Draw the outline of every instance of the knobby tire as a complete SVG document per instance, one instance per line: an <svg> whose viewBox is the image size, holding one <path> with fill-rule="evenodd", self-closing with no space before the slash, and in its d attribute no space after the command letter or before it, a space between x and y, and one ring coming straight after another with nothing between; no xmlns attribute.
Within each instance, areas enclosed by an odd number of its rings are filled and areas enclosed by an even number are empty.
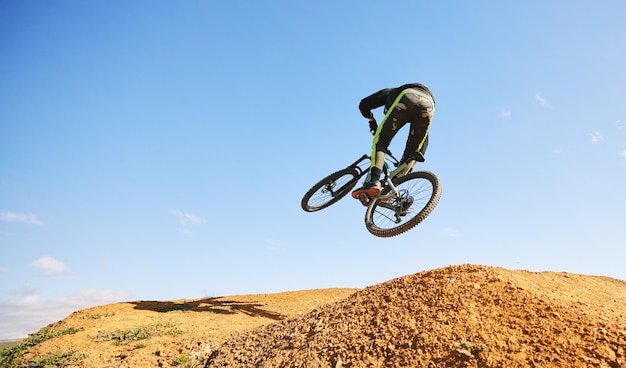
<svg viewBox="0 0 626 368"><path fill-rule="evenodd" d="M411 199L406 201L411 203L406 210L404 215L396 216L398 212L403 213L396 204L401 203L398 199L391 199L386 203L376 199L368 206L365 216L365 224L368 231L372 234L379 237L392 237L403 233L418 225L433 211L441 196L441 186L439 178L433 172L423 171L417 171L397 179L396 187L401 191L404 191ZM391 189L387 188L383 190L383 195ZM399 219L398 223L394 222Z"/></svg>
<svg viewBox="0 0 626 368"><path fill-rule="evenodd" d="M309 212L314 212L325 208L335 203L351 191L357 183L360 177L356 169L352 168L347 168L333 173L321 180L316 184L306 193L302 199L301 204L303 210Z"/></svg>

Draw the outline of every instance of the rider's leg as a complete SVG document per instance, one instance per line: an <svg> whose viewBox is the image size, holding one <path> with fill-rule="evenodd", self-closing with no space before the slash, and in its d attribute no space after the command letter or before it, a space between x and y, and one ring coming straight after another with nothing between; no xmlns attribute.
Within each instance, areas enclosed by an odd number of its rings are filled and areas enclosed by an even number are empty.
<svg viewBox="0 0 626 368"><path fill-rule="evenodd" d="M406 162L412 156L419 161L424 161L419 159L421 155L422 158L427 148L428 142L428 129L422 126L418 123L411 121L411 129L407 138L404 152L402 158L401 162ZM417 151L418 155L414 155Z"/></svg>
<svg viewBox="0 0 626 368"><path fill-rule="evenodd" d="M391 141L396 134L408 121L412 122L403 157L425 149L430 123L434 115L435 107L433 98L426 92L416 89L407 89L400 94L389 108L384 119L378 127L373 139L372 158L370 173L370 179L360 188L351 193L355 198L364 193L369 196L376 196L380 194L380 177L384 163L385 154Z"/></svg>
<svg viewBox="0 0 626 368"><path fill-rule="evenodd" d="M362 187L352 192L352 196L355 198L361 194L365 194L371 198L380 194L381 188L380 178L385 160L385 154L391 141L401 127L407 122L404 110L395 108L395 103L389 110L383 121L379 124L378 128L374 135L372 146L371 163L369 177L364 183Z"/></svg>
<svg viewBox="0 0 626 368"><path fill-rule="evenodd" d="M407 110L410 116L410 130L403 155L403 162L416 152L419 152L423 156L426 150L428 143L428 133L431 122L434 116L434 103L432 99L428 94L422 93L408 93L404 96L409 106Z"/></svg>
<svg viewBox="0 0 626 368"><path fill-rule="evenodd" d="M422 147L417 151L422 154L423 157L425 157L425 153L427 149L429 140L429 135L427 134L423 142Z"/></svg>
<svg viewBox="0 0 626 368"><path fill-rule="evenodd" d="M376 151L375 154L370 171L370 176L368 181L371 182L379 181L380 180L380 176L382 173L382 169L384 165L385 159L385 152L381 151Z"/></svg>
<svg viewBox="0 0 626 368"><path fill-rule="evenodd" d="M405 150L402 157L401 162L407 162L411 161L411 159L418 162L424 162L425 160L425 153L428 146L429 134L427 133L422 144L421 148L420 148L415 151L410 152L412 151Z"/></svg>
<svg viewBox="0 0 626 368"><path fill-rule="evenodd" d="M372 165L369 172L367 180L364 182L362 187L353 191L351 196L356 199L359 195L364 194L370 197L374 197L379 195L382 187L380 181L380 177L382 173L382 168L384 164L384 152L376 152L376 156L372 158ZM382 163L378 162L382 159Z"/></svg>

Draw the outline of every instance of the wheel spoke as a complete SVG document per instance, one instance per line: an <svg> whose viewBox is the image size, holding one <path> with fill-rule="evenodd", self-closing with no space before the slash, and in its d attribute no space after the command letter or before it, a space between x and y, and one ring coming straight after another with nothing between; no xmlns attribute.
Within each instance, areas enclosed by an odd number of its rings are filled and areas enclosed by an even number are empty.
<svg viewBox="0 0 626 368"><path fill-rule="evenodd" d="M312 212L320 210L329 206L345 196L355 185L359 177L355 169L349 168L334 173L323 179L311 188L304 196L301 204L303 209L308 212Z"/></svg>
<svg viewBox="0 0 626 368"><path fill-rule="evenodd" d="M441 194L441 190L438 178L433 174L429 172L415 172L400 179L396 187L399 193L399 197L389 199L387 203L379 201L375 201L368 209L366 216L366 226L371 233L377 236L385 237L394 236L404 232L415 226L431 213L438 201Z"/></svg>

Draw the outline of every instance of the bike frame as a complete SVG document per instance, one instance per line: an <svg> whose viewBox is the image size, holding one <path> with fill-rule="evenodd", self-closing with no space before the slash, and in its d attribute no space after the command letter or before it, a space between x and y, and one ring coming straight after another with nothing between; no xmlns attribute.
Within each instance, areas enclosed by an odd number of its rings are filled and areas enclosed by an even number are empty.
<svg viewBox="0 0 626 368"><path fill-rule="evenodd" d="M400 196L400 194L397 188L394 184L392 180L393 178L406 175L412 168L415 164L417 162L413 160L408 163L403 163L399 165L386 176L386 182L385 187L389 187L391 190L386 194L382 194L372 198L375 199L382 200L386 200ZM389 162L385 161L385 168L384 172L389 172L390 168Z"/></svg>
<svg viewBox="0 0 626 368"><path fill-rule="evenodd" d="M398 165L395 169L391 170L390 162L396 165L400 162L388 151L386 154L383 172L385 176L385 187L391 188L387 194L382 194L370 199L386 200L400 196L400 194L397 188L392 181L393 178L405 175L411 170L416 163L414 159L409 162ZM364 154L351 165L349 165L357 170L359 177L361 177L366 174L368 175L367 180L369 179L369 172L371 161L371 156ZM360 166L367 160L368 165L365 169Z"/></svg>
<svg viewBox="0 0 626 368"><path fill-rule="evenodd" d="M416 163L425 161L423 157L419 152L406 159L398 160L387 150L380 179L383 184L379 196L371 197L361 193L356 197L367 209L365 213L365 226L371 234L380 237L390 237L398 235L412 228L422 222L433 210L441 197L441 187L439 179L434 173L427 171L412 171ZM350 165L334 172L321 179L308 190L302 198L301 205L304 211L315 212L328 207L347 195L364 176L368 175L366 181L370 180L370 170L372 163L372 157L364 154Z"/></svg>

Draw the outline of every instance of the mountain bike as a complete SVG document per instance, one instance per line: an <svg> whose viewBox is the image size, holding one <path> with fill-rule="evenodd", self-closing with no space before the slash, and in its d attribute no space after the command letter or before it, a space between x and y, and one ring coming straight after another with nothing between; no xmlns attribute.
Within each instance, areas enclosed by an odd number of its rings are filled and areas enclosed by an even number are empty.
<svg viewBox="0 0 626 368"><path fill-rule="evenodd" d="M428 171L412 171L415 163L424 161L422 154L418 152L402 162L398 160L388 151L386 155L381 180L382 187L380 195L373 197L369 197L363 194L357 198L367 209L365 215L365 226L370 233L379 237L391 237L404 233L419 224L433 211L441 196L441 186L439 178L433 173ZM325 177L307 191L300 203L304 211L313 212L329 207L351 192L362 177L369 174L371 157L365 154L344 169L335 172Z"/></svg>

